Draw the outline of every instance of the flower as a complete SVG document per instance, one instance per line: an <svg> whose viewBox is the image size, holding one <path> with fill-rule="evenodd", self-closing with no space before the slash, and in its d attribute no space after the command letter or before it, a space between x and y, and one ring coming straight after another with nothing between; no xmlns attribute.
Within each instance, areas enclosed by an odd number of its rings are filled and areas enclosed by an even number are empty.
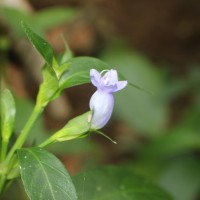
<svg viewBox="0 0 200 200"><path fill-rule="evenodd" d="M97 88L97 90L92 96L89 104L90 108L93 112L92 116L90 120L91 124L91 129L99 129L105 126L111 117L114 105L114 100L113 93L118 91L122 89L127 85L127 81L118 81L118 76L117 71L113 69L109 70L104 70L100 73L96 70L91 68L90 72L90 76L92 84Z"/></svg>

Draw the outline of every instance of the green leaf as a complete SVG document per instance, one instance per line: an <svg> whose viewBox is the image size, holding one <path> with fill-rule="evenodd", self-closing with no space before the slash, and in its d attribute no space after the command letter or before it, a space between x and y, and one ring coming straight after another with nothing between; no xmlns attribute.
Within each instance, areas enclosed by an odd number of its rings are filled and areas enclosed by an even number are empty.
<svg viewBox="0 0 200 200"><path fill-rule="evenodd" d="M8 89L4 89L1 93L0 98L1 101L0 102L1 122L1 126L2 136L3 140L8 141L13 131L14 124L15 118L16 109L15 108L15 102L13 97L11 93Z"/></svg>
<svg viewBox="0 0 200 200"><path fill-rule="evenodd" d="M58 26L60 24L70 20L74 18L78 12L77 11L79 10L72 8L58 7L54 7L52 8L44 9L38 12L36 15L34 20L36 24L34 24L38 26L38 29L44 29L46 30L54 26Z"/></svg>
<svg viewBox="0 0 200 200"><path fill-rule="evenodd" d="M181 154L182 152L186 152L194 150L198 150L200 147L200 137L199 132L196 132L190 129L186 129L178 128L170 132L164 136L157 138L150 143L146 145L145 146L140 152L140 159L142 159L150 162L150 164L153 160L155 162L160 160L161 161L174 156L177 155Z"/></svg>
<svg viewBox="0 0 200 200"><path fill-rule="evenodd" d="M22 20L26 23L30 24L32 20L32 19L27 12L24 12L20 10L16 9L12 7L4 7L0 8L2 12L3 18L9 27L14 33L15 35L17 34L21 36L23 32L22 31L20 24L21 24L21 20Z"/></svg>
<svg viewBox="0 0 200 200"><path fill-rule="evenodd" d="M90 69L94 68L100 71L103 70L108 69L110 68L108 64L98 59L91 57L77 57L75 58L71 58L66 64L66 70L61 77L59 81L59 84L61 89L70 87L90 82Z"/></svg>
<svg viewBox="0 0 200 200"><path fill-rule="evenodd" d="M68 60L72 58L73 58L73 53L70 49L63 35L61 35L62 37L63 42L65 47L65 51L56 57L56 59L54 59L54 63L53 67L57 75L57 76L59 80L62 75L64 71L65 72L68 69L69 65L69 63L67 63Z"/></svg>
<svg viewBox="0 0 200 200"><path fill-rule="evenodd" d="M48 139L41 144L40 147L43 147L52 143L65 141L74 139L86 136L90 128L90 124L88 121L91 115L91 111L90 111L76 117L68 122L64 127L54 134Z"/></svg>
<svg viewBox="0 0 200 200"><path fill-rule="evenodd" d="M26 192L31 200L39 200L37 199L44 200L76 200L77 198L75 189L70 177L64 166L62 164L54 155L41 148L35 147L34 148L22 149L18 150L18 155L20 166L20 171L22 179Z"/></svg>
<svg viewBox="0 0 200 200"><path fill-rule="evenodd" d="M142 177L137 175L130 169L123 167L114 167L108 166L110 167L103 167L98 169L85 172L73 177L74 183L76 187L79 198L83 200L141 200L172 200L169 194L159 187L146 179Z"/></svg>
<svg viewBox="0 0 200 200"><path fill-rule="evenodd" d="M188 155L181 157L176 157L172 162L165 165L165 169L164 170L158 179L159 183L163 187L173 195L175 200L189 200L196 199L193 197L198 197L200 189L200 160L192 154L188 154Z"/></svg>
<svg viewBox="0 0 200 200"><path fill-rule="evenodd" d="M90 111L88 112L83 114L76 117L68 122L62 129L57 132L58 140L59 141L63 141L68 140L75 137L76 138L81 136L88 132L90 128L90 122L89 124L88 120L90 117L92 112Z"/></svg>
<svg viewBox="0 0 200 200"><path fill-rule="evenodd" d="M22 21L21 24L22 24L22 28L25 33L30 41L39 52L42 56L48 65L51 66L52 64L54 55L53 54L53 50L49 43L42 38L30 29L30 27Z"/></svg>
<svg viewBox="0 0 200 200"><path fill-rule="evenodd" d="M43 35L44 35L44 32L51 28L59 25L74 18L77 15L78 11L77 9L66 7L68 8L60 7L59 7L44 9L38 12L33 13L25 12L15 8L5 6L1 8L3 16L6 22L15 34L22 34L22 30L20 24L21 21L23 20L25 23L30 25L36 33Z"/></svg>
<svg viewBox="0 0 200 200"><path fill-rule="evenodd" d="M55 71L57 72L59 79L60 77L63 73L64 72L68 69L69 64L66 62L70 59L74 57L72 56L74 56L72 51L70 49L63 35L61 35L62 37L63 42L65 47L65 51L58 56L57 56L56 60L58 64L55 68ZM57 66L57 70L56 68Z"/></svg>
<svg viewBox="0 0 200 200"><path fill-rule="evenodd" d="M50 66L46 65L42 68L43 79L43 83L41 84L37 98L37 101L38 105L42 105L43 107L47 105L47 103L54 99L57 91L58 91L59 86L58 85L58 80L54 70L50 67Z"/></svg>

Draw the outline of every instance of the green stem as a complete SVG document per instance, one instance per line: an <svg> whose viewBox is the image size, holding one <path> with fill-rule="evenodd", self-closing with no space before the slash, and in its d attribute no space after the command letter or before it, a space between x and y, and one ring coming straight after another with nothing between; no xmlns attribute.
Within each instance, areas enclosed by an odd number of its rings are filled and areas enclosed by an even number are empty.
<svg viewBox="0 0 200 200"><path fill-rule="evenodd" d="M0 197L2 196L8 187L8 183L6 183L7 174L9 173L13 165L13 163L17 162L16 161L16 158L18 157L14 156L13 156L8 165L7 164L6 173L4 173L1 175L0 184Z"/></svg>
<svg viewBox="0 0 200 200"><path fill-rule="evenodd" d="M2 144L1 153L1 162L3 162L5 158L7 150L8 141L2 140Z"/></svg>
<svg viewBox="0 0 200 200"><path fill-rule="evenodd" d="M41 147L42 148L47 146L53 143L55 143L55 141L54 136L53 138L54 134L52 137L49 138L39 145L39 147Z"/></svg>
<svg viewBox="0 0 200 200"><path fill-rule="evenodd" d="M5 174L1 176L0 185L0 198L2 194L3 196L4 191L5 187L4 189L6 178Z"/></svg>
<svg viewBox="0 0 200 200"><path fill-rule="evenodd" d="M7 156L5 162L6 160L6 164L8 164L13 155L17 149L21 148L25 141L28 135L30 130L39 116L43 110L43 108L39 107L36 106L33 111L30 117L21 133L13 146L9 152Z"/></svg>
<svg viewBox="0 0 200 200"><path fill-rule="evenodd" d="M5 165L7 165L8 166L12 159L14 154L17 149L21 148L25 141L32 127L39 116L43 110L43 107L39 107L36 105L34 109L25 126L18 138L11 149L8 153L8 154L5 160ZM1 190L0 193L1 193L3 189L4 185L6 181L6 174L4 174L1 176L0 185Z"/></svg>

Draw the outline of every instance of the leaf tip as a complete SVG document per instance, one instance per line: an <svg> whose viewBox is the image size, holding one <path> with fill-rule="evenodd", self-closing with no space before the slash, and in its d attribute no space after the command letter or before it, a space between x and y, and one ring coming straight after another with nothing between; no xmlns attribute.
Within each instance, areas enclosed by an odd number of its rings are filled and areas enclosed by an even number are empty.
<svg viewBox="0 0 200 200"><path fill-rule="evenodd" d="M154 95L154 93L152 91L144 89L144 88L135 84L131 82L128 82L128 86L129 84L130 86L135 88L146 93L151 94L149 95Z"/></svg>

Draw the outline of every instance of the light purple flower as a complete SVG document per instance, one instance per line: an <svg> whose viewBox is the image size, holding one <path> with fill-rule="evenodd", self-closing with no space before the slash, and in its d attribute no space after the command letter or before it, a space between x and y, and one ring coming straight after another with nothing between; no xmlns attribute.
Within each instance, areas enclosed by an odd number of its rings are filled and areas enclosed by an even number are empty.
<svg viewBox="0 0 200 200"><path fill-rule="evenodd" d="M92 96L89 104L90 108L93 112L91 120L91 129L99 129L105 126L111 117L114 105L114 100L113 93L122 89L127 85L127 81L118 81L118 76L117 71L112 69L110 70L104 70L100 73L96 70L91 68L90 72L90 76L92 84L97 88L97 90Z"/></svg>

